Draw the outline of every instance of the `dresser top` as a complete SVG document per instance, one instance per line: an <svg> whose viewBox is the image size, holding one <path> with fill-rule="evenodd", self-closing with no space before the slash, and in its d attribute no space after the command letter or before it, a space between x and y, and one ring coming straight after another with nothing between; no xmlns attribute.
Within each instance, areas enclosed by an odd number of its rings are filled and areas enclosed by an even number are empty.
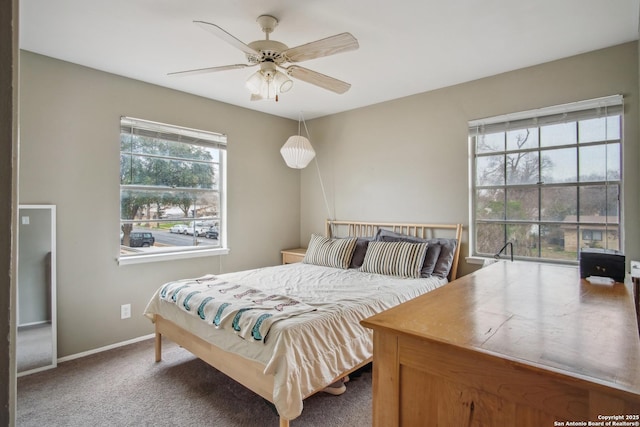
<svg viewBox="0 0 640 427"><path fill-rule="evenodd" d="M523 365L548 370L632 392L640 395L640 342L631 288L623 283L611 285L595 285L580 279L578 268L538 263L501 261L456 280L442 287L365 320L361 324L376 331L383 331L449 344L453 346L495 355Z"/></svg>

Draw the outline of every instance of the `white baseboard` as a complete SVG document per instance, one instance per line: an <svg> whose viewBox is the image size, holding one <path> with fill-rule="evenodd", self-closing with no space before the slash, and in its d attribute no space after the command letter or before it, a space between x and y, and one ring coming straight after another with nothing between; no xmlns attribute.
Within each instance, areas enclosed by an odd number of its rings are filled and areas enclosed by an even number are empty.
<svg viewBox="0 0 640 427"><path fill-rule="evenodd" d="M148 335L117 343L91 350L63 357L57 359L58 363L64 362L95 354L127 345L150 339L155 337L155 333L153 333Z"/></svg>
<svg viewBox="0 0 640 427"><path fill-rule="evenodd" d="M18 329L31 327L32 326L37 326L45 324L51 324L51 321L49 320L42 320L44 321L40 321L22 324L17 325L17 327Z"/></svg>
<svg viewBox="0 0 640 427"><path fill-rule="evenodd" d="M18 372L17 372L16 376L17 378L35 373L40 372L47 370L52 369L57 367L57 365L52 364L50 365L49 365L38 368L31 369L26 371Z"/></svg>

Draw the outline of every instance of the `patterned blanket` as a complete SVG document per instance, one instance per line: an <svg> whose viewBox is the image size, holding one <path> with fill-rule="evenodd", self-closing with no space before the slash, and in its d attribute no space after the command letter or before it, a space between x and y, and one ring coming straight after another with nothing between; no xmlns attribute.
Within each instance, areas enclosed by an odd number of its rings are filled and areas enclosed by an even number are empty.
<svg viewBox="0 0 640 427"><path fill-rule="evenodd" d="M245 339L265 342L270 328L275 322L296 315L316 310L315 308L286 296L265 293L260 290L220 279L213 275L208 275L195 279L185 279L167 283L160 289L160 299L174 304L190 314L212 324L216 327L231 330Z"/></svg>

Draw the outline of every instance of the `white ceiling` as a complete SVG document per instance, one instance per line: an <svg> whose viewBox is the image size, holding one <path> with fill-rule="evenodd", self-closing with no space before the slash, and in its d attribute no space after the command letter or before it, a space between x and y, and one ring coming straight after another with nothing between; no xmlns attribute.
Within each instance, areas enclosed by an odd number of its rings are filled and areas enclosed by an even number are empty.
<svg viewBox="0 0 640 427"><path fill-rule="evenodd" d="M310 119L431 90L638 39L640 0L267 0L20 0L20 48L30 51L135 79L279 116L297 119L301 111ZM168 72L246 62L243 53L195 24L194 19L217 24L245 43L265 38L255 19L262 14L274 15L281 22L270 37L292 47L343 32L350 32L359 40L358 50L303 62L302 66L350 83L352 87L346 94L339 95L297 80L292 90L280 96L280 100L250 101L244 82L255 68L179 77L166 76Z"/></svg>

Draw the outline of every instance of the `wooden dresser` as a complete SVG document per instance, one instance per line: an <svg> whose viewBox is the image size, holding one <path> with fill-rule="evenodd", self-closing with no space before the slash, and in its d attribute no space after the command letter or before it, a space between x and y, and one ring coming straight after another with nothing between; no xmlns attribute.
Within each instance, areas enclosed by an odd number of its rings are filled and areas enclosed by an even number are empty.
<svg viewBox="0 0 640 427"><path fill-rule="evenodd" d="M578 268L525 262L498 262L436 290L367 319L361 324L374 330L373 383L373 410L374 426L516 426L611 425L607 421L633 423L620 425L640 425L640 343L631 288L625 284L593 285L580 278Z"/></svg>

